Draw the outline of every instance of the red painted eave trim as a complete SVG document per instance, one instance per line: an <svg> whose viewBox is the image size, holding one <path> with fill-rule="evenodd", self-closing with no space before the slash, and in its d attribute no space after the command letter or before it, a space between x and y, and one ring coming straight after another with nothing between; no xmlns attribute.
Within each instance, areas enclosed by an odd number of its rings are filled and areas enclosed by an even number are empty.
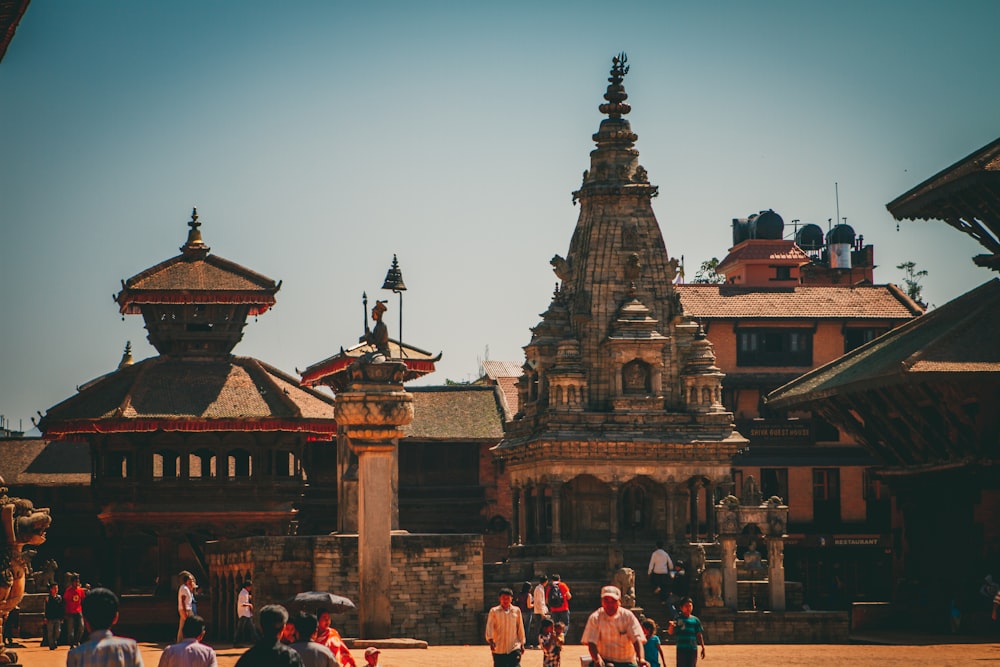
<svg viewBox="0 0 1000 667"><path fill-rule="evenodd" d="M197 421L162 419L109 419L100 421L82 420L59 422L45 427L42 437L51 438L60 438L70 435L93 434L165 432L291 432L312 434L329 440L336 436L337 428L335 421L295 421L274 419L254 420L211 420Z"/></svg>
<svg viewBox="0 0 1000 667"><path fill-rule="evenodd" d="M308 386L314 386L323 384L322 380L342 370L355 361L357 357L346 356L336 358L329 363L306 372L302 377L301 384ZM410 379L433 372L435 368L435 362L428 360L419 360L403 359L408 371L408 375L412 374Z"/></svg>

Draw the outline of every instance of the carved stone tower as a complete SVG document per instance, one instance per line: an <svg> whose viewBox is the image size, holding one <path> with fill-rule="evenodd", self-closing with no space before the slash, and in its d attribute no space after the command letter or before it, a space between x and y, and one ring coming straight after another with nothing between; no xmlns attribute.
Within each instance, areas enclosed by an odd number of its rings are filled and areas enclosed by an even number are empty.
<svg viewBox="0 0 1000 667"><path fill-rule="evenodd" d="M509 470L514 489L515 545L664 540L677 544L713 535L713 491L729 482L731 458L747 441L733 430L732 416L719 402L722 373L715 366L714 351L695 322L685 317L674 282L679 262L669 256L650 201L658 193L638 159L623 80L628 70L624 54L614 59L601 112L606 115L593 139L596 143L581 188L572 194L581 207L567 256L551 260L559 281L550 305L525 348L525 372L520 385L521 412L510 424L504 441L494 450Z"/></svg>

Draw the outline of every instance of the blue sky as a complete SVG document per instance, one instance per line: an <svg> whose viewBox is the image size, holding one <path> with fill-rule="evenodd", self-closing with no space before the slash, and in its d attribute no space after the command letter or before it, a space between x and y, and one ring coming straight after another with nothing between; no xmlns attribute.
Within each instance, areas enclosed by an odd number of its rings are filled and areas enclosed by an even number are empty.
<svg viewBox="0 0 1000 667"><path fill-rule="evenodd" d="M0 67L0 117L6 134L0 166L0 365L0 413L17 425L74 393L77 386L114 368L128 340L138 360L153 355L138 315L121 319L111 298L123 280L178 252L193 205L198 207L205 239L215 253L284 282L275 309L250 323L237 350L293 373L355 341L362 328L360 293L390 299L389 331L397 332L397 298L378 289L396 252L409 290L404 297L404 341L445 355L429 382L472 379L482 358L517 361L555 286L548 258L566 252L578 212L570 197L588 163L611 56L624 49L632 67L626 81L641 160L661 194L653 203L671 256L685 256L689 277L703 259L725 256L731 241L730 220L772 207L786 219L821 224L836 216L835 183L839 184L840 214L875 247L877 282L902 282L897 263L911 260L926 271L924 298L939 305L993 277L970 263L980 246L940 222L892 222L884 204L1000 135L1000 88L994 46L1000 6L996 1L536 3L159 1L32 2Z"/></svg>

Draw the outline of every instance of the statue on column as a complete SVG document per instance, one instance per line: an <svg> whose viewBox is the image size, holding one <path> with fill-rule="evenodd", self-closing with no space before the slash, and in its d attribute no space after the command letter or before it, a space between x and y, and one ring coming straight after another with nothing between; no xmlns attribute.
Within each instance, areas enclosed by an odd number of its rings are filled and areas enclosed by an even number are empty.
<svg viewBox="0 0 1000 667"><path fill-rule="evenodd" d="M374 351L368 361L378 363L389 359L390 355L388 330L383 320L383 315L387 309L386 302L382 300L376 300L371 312L371 318L375 323L374 327L370 328L366 317L365 320L365 332L358 342L366 342L374 347ZM367 311L367 297L365 294L363 301ZM381 354L381 359L377 356Z"/></svg>
<svg viewBox="0 0 1000 667"><path fill-rule="evenodd" d="M8 489L0 477L0 522L3 526L0 530L0 630L9 613L19 604L25 593L25 583L31 572L30 559L32 552L26 548L42 544L46 538L46 532L51 522L48 508L35 508L32 502L25 499L8 497L7 493ZM0 665L17 664L17 655L0 645Z"/></svg>

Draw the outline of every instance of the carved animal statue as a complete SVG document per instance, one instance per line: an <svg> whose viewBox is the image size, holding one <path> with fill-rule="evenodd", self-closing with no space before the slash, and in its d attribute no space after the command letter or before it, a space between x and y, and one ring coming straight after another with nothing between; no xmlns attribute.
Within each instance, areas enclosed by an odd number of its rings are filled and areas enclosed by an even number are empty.
<svg viewBox="0 0 1000 667"><path fill-rule="evenodd" d="M41 545L46 540L46 532L51 522L48 508L35 508L31 502L24 499L8 497L6 488L0 478L0 522L3 526L0 530L0 631L2 631L2 623L10 612L19 604L25 592L25 582L30 572L30 561L26 547ZM13 664L18 661L15 653L7 651L0 644L0 665Z"/></svg>
<svg viewBox="0 0 1000 667"><path fill-rule="evenodd" d="M720 607L724 606L724 601L722 595L723 576L721 571L717 568L707 568L702 574L702 585L704 597L704 607Z"/></svg>
<svg viewBox="0 0 1000 667"><path fill-rule="evenodd" d="M48 559L42 566L40 570L35 572L35 592L42 593L48 592L50 584L57 583L57 574L59 567L58 562L54 559Z"/></svg>
<svg viewBox="0 0 1000 667"><path fill-rule="evenodd" d="M621 603L623 607L631 609L635 606L635 571L631 568L622 567L615 572L612 582L614 586L618 587L622 594Z"/></svg>

